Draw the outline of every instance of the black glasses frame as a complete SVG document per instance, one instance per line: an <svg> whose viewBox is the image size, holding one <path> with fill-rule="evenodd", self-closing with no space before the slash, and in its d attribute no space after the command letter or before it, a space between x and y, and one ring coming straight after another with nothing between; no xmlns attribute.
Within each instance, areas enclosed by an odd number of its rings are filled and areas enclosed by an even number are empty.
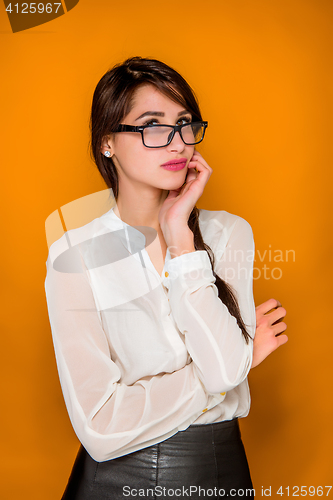
<svg viewBox="0 0 333 500"><path fill-rule="evenodd" d="M123 124L119 124L115 132L136 132L141 133L142 141L144 146L148 148L160 148L168 146L172 141L176 132L179 132L181 138L185 145L192 145L199 144L204 138L206 129L208 125L208 121L200 121L198 122L193 122L185 123L181 125L174 125L161 124L151 125L149 124L141 126L135 126ZM144 129L154 127L166 127L166 126L171 128L174 130L170 134L167 144L160 146L147 146L144 141L144 134L143 136ZM190 125L200 125L204 127L202 136L201 140L193 143L189 143L185 141L182 135L181 131L183 127Z"/></svg>

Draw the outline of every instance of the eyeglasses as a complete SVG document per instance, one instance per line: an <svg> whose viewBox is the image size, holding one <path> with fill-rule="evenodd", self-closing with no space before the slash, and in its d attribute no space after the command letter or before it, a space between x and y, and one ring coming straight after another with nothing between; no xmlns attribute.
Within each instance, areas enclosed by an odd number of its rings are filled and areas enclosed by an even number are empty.
<svg viewBox="0 0 333 500"><path fill-rule="evenodd" d="M173 139L176 132L179 132L182 141L187 145L194 145L199 143L203 140L208 123L207 121L185 123L181 125L174 125L176 126L160 124L152 125L134 126L122 124L119 125L115 132L137 132L141 133L142 141L144 146L150 148L160 148L169 145Z"/></svg>

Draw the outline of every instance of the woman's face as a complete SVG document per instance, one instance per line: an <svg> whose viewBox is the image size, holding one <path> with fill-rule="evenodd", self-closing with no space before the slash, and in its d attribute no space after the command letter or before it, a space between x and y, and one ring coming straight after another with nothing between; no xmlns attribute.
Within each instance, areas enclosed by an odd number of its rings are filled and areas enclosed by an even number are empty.
<svg viewBox="0 0 333 500"><path fill-rule="evenodd" d="M154 149L148 148L143 145L141 134L136 132L122 132L110 135L107 142L111 147L111 154L118 173L120 189L129 182L134 184L138 187L143 184L164 190L178 189L185 181L187 170L187 166L194 153L194 146L185 145L178 132L174 136L172 142L167 146ZM174 125L192 121L192 116L186 109L163 94L153 85L148 84L138 88L135 92L132 109L121 123L138 126L148 124L161 124ZM185 167L181 170L175 171L167 170L160 166L175 159L186 159Z"/></svg>

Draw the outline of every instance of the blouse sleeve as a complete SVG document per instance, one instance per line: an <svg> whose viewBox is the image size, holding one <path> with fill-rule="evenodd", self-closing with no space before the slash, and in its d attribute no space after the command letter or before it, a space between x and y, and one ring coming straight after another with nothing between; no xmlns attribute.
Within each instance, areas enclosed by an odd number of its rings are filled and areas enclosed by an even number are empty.
<svg viewBox="0 0 333 500"><path fill-rule="evenodd" d="M203 412L219 403L213 396L207 394L198 376L193 361L174 373L164 373L154 376L146 377L128 386L121 382L121 375L118 367L111 359L109 347L83 261L75 263L75 272L60 272L54 269L49 255L47 262L47 273L45 283L46 297L59 375L66 405L74 429L79 439L90 455L97 461L103 461L118 457L164 440L191 424Z"/></svg>
<svg viewBox="0 0 333 500"><path fill-rule="evenodd" d="M185 344L194 363L199 377L208 392L212 394L229 391L237 386L246 378L252 364L253 340L255 329L255 309L252 288L252 279L254 248L252 229L244 219L232 215L236 219L230 228L224 228L214 253L216 274L229 283L235 291L243 320L252 339L247 344L235 319L229 312L226 306L219 298L214 276L209 258L205 250L192 252L171 259L168 264L166 285L169 289L169 298L173 315L179 329L185 338Z"/></svg>

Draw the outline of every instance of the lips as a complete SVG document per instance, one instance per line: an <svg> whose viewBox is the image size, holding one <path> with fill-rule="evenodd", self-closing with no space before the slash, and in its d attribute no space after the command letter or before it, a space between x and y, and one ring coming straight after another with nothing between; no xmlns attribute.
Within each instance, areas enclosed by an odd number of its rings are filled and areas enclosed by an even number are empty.
<svg viewBox="0 0 333 500"><path fill-rule="evenodd" d="M186 164L187 160L186 158L179 158L181 159L177 159L171 160L161 165L161 167L162 167L169 170L180 170L184 168Z"/></svg>
<svg viewBox="0 0 333 500"><path fill-rule="evenodd" d="M179 159L174 159L167 162L161 165L162 166L175 165L173 164L183 163L185 162L186 164L187 158L181 158Z"/></svg>

